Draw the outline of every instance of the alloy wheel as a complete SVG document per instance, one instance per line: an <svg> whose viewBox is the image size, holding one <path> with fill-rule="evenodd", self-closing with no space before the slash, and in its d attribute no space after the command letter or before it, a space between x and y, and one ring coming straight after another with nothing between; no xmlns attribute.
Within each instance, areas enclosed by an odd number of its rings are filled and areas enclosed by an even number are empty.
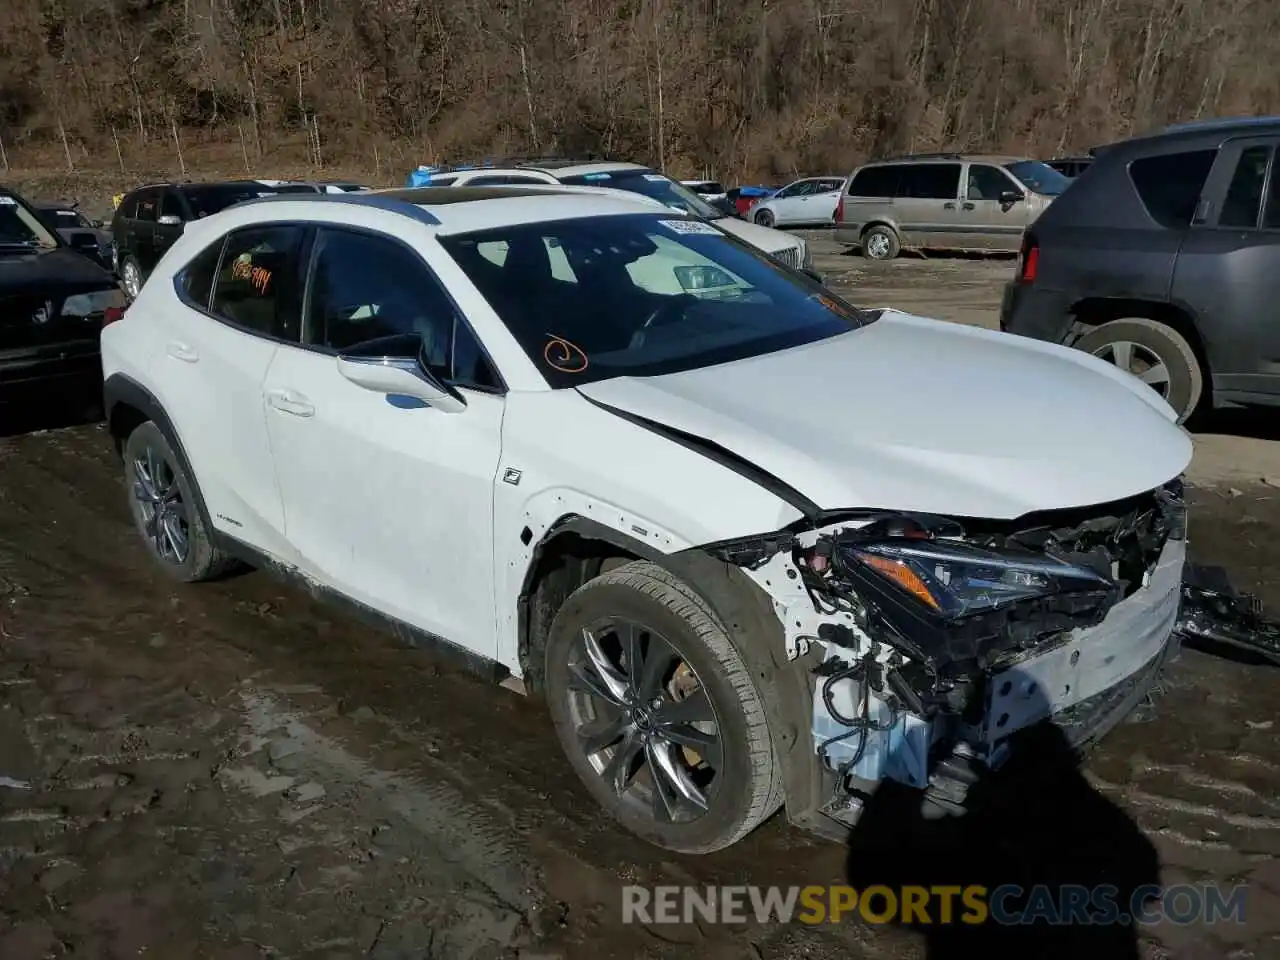
<svg viewBox="0 0 1280 960"><path fill-rule="evenodd" d="M1167 399L1170 386L1170 372L1167 363L1149 347L1130 341L1121 340L1103 345L1094 350L1092 355L1115 365L1120 369L1137 377L1160 394L1163 398Z"/></svg>
<svg viewBox="0 0 1280 960"><path fill-rule="evenodd" d="M718 783L723 757L715 708L693 669L666 639L641 624L614 619L581 631L569 661L568 707L580 748L593 769L623 802L650 815L658 823L677 823L695 820L708 810Z"/></svg>
<svg viewBox="0 0 1280 960"><path fill-rule="evenodd" d="M133 493L144 533L150 546L162 560L179 565L186 561L190 548L190 519L187 505L182 495L177 473L164 454L149 445L133 461Z"/></svg>
<svg viewBox="0 0 1280 960"><path fill-rule="evenodd" d="M123 271L123 280L126 292L132 300L136 298L140 291L141 283L140 272L137 265L134 261L130 260L124 264Z"/></svg>
<svg viewBox="0 0 1280 960"><path fill-rule="evenodd" d="M867 240L867 253L873 259L882 259L886 257L890 248L889 238L881 233L873 233Z"/></svg>

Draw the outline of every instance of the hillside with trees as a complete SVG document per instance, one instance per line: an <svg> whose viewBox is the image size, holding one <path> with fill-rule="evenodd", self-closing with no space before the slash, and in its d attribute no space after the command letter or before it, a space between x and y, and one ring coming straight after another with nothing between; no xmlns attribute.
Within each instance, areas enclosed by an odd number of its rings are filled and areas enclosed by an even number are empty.
<svg viewBox="0 0 1280 960"><path fill-rule="evenodd" d="M236 168L278 165L375 170L394 180L414 163L516 153L594 153L652 162L680 175L778 177L797 172L843 171L868 156L913 149L1001 149L1045 155L1079 149L1181 118L1264 112L1280 103L1280 79L1269 51L1280 53L1280 5L1237 0L796 0L171 0L7 0L0 14L0 137L4 163L33 150L69 168L137 168L218 145Z"/></svg>

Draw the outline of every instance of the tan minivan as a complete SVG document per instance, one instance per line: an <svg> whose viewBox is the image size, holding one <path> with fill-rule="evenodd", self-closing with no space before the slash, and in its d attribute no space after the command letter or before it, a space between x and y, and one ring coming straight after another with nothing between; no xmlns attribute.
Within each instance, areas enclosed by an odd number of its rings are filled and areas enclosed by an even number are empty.
<svg viewBox="0 0 1280 960"><path fill-rule="evenodd" d="M1024 230L1072 181L1041 161L1019 157L940 153L912 155L870 163L856 169L846 182L834 215L835 237L841 243L860 247L865 257L876 260L893 259L903 247L989 251L1018 251Z"/></svg>

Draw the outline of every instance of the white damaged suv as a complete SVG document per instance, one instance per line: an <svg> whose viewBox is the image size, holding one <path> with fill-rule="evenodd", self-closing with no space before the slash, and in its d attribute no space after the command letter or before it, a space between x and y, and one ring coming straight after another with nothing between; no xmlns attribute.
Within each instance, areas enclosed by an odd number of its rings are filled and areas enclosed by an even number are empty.
<svg viewBox="0 0 1280 960"><path fill-rule="evenodd" d="M705 853L734 843L784 804L791 821L830 836L849 830L878 784L891 778L915 788L930 812L963 810L963 785L1016 750L1020 731L1048 719L1078 745L1102 735L1142 698L1171 652L1186 534L1180 480L1192 449L1169 407L1139 380L1079 351L886 310L865 312L709 223L607 196L503 188L263 198L191 224L127 312L102 330L106 403L137 529L160 564L181 581L211 579L239 561L274 569L390 623L399 635L452 653L507 685L545 696L569 762L597 801L631 830L668 849Z"/></svg>

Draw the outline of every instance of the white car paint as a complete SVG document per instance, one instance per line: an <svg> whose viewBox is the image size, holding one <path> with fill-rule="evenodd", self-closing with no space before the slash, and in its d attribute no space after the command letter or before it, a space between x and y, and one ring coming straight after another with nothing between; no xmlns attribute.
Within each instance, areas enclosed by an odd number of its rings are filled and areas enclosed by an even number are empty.
<svg viewBox="0 0 1280 960"><path fill-rule="evenodd" d="M794 485L821 506L908 509L996 517L1112 499L1147 489L1181 471L1190 460L1190 442L1152 392L1107 365L1068 348L896 314L834 340L683 374L597 382L578 391L552 389L485 300L436 241L437 235L522 222L634 212L634 200L558 193L435 206L441 226L432 226L383 206L286 198L242 205L192 224L163 260L125 318L102 331L104 374L125 373L151 391L175 423L217 529L332 588L503 664L519 677L515 612L522 578L537 540L566 513L594 517L664 552L776 529L801 517L795 507L732 470L602 410L586 397L713 438ZM213 321L178 301L171 278L191 257L229 229L260 221L299 220L356 226L397 237L414 248L450 291L509 385L503 399L470 392L462 414L398 410L339 376L331 356L259 338ZM272 404L300 400L316 407L315 418L289 418ZM1142 444L1142 456L1117 456L1112 437ZM422 509L379 514L377 507L409 499ZM518 487L500 480L509 467L521 472ZM534 535L526 545L512 533L526 524ZM426 484L436 493L428 501L414 495Z"/></svg>
<svg viewBox="0 0 1280 960"><path fill-rule="evenodd" d="M810 177L792 182L753 206L750 212L753 221L764 215L771 217L775 226L811 226L832 224L835 210L838 204L845 177Z"/></svg>

